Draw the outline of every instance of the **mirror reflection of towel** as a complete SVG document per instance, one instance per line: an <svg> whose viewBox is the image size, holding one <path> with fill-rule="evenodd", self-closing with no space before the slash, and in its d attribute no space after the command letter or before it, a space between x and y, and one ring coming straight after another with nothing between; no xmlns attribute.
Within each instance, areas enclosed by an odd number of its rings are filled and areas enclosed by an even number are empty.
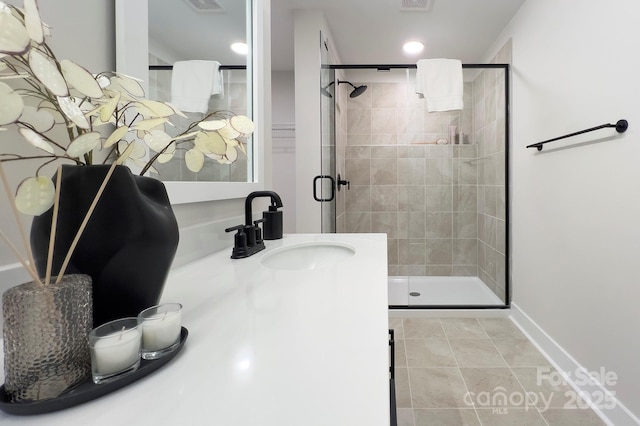
<svg viewBox="0 0 640 426"><path fill-rule="evenodd" d="M462 64L460 60L454 59L422 59L417 62L416 85L416 93L424 96L428 112L440 111L459 110L463 109L463 85Z"/></svg>
<svg viewBox="0 0 640 426"><path fill-rule="evenodd" d="M206 113L208 110L208 104L211 95L219 94L223 94L223 80L219 62L215 61L193 60L189 61L179 61L174 63L173 68L171 86L171 103L179 109L185 112L195 112Z"/></svg>

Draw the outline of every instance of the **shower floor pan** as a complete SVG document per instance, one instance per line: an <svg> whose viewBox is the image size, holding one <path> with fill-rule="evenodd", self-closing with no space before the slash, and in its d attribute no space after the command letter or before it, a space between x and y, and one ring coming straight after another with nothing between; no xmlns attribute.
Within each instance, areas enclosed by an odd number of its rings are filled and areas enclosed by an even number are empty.
<svg viewBox="0 0 640 426"><path fill-rule="evenodd" d="M388 281L388 305L401 306L428 305L475 305L482 306L503 305L502 301L477 277L422 276L389 276Z"/></svg>

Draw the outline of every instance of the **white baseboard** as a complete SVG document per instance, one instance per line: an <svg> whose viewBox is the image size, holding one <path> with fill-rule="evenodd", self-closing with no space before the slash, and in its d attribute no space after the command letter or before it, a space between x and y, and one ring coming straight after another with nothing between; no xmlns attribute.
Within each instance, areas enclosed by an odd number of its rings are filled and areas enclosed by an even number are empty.
<svg viewBox="0 0 640 426"><path fill-rule="evenodd" d="M389 318L507 318L509 315L509 309L389 309L388 314Z"/></svg>
<svg viewBox="0 0 640 426"><path fill-rule="evenodd" d="M604 408L596 401L588 401L592 408L607 425L624 426L640 425L640 419L629 410L607 389L599 383L582 383L586 380L580 380L580 386L574 381L577 371L583 372L588 371L576 360L524 312L513 302L511 308L511 319L529 339L546 357L557 370L562 374L570 373L570 377L565 377L568 382L580 396L592 396L602 401L601 397L606 395L606 399L603 403L612 408Z"/></svg>

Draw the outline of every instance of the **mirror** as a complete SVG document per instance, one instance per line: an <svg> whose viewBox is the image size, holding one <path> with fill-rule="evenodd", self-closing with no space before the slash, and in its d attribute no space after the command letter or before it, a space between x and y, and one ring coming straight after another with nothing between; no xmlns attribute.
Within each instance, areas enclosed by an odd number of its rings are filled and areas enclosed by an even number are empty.
<svg viewBox="0 0 640 426"><path fill-rule="evenodd" d="M260 146L264 133L258 124L261 106L255 89L262 60L256 35L261 29L259 23L263 14L259 1L247 0L117 0L116 5L116 55L118 71L142 79L149 99L174 103L171 86L174 63L178 61L215 61L217 70L213 84L216 88L203 107L192 110L181 106L188 119L172 120L174 132L178 133L192 122L200 119L211 112L222 110L251 117L256 123L256 131L246 142L246 155L239 150L238 160L231 164L221 164L214 159L207 159L203 168L199 173L189 171L184 161L184 152L179 152L174 159L165 164L153 164L159 174L152 175L164 181L173 204L244 197L249 192L262 189ZM230 50L231 43L245 41L250 49L247 55L241 55ZM202 105L202 96L199 92L198 105Z"/></svg>
<svg viewBox="0 0 640 426"><path fill-rule="evenodd" d="M153 100L172 103L187 115L187 119L174 119L167 132L174 136L184 132L191 123L202 119L208 114L218 111L226 111L251 116L250 80L246 70L248 54L234 52L231 47L233 43L244 43L246 48L251 43L247 38L247 26L248 18L246 1L202 0L150 0L148 11L148 34L149 64L148 97ZM250 137L246 142L246 152L237 148L238 158L231 164L220 163L214 158L205 157L203 169L196 173L189 170L184 160L186 150L179 150L171 161L163 164L157 163L153 166L158 172L156 177L164 181L191 181L246 182L252 180L252 169L247 167L251 154L252 141ZM186 68L175 71L172 66L179 61L185 61ZM213 74L213 80L204 79L209 74ZM205 90L208 82L211 88Z"/></svg>

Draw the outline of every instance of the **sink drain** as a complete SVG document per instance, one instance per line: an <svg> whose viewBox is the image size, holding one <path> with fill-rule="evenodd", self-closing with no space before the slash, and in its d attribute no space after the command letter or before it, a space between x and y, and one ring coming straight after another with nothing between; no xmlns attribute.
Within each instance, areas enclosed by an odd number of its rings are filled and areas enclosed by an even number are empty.
<svg viewBox="0 0 640 426"><path fill-rule="evenodd" d="M419 292L410 292L409 294L410 296L417 297L421 295Z"/></svg>

